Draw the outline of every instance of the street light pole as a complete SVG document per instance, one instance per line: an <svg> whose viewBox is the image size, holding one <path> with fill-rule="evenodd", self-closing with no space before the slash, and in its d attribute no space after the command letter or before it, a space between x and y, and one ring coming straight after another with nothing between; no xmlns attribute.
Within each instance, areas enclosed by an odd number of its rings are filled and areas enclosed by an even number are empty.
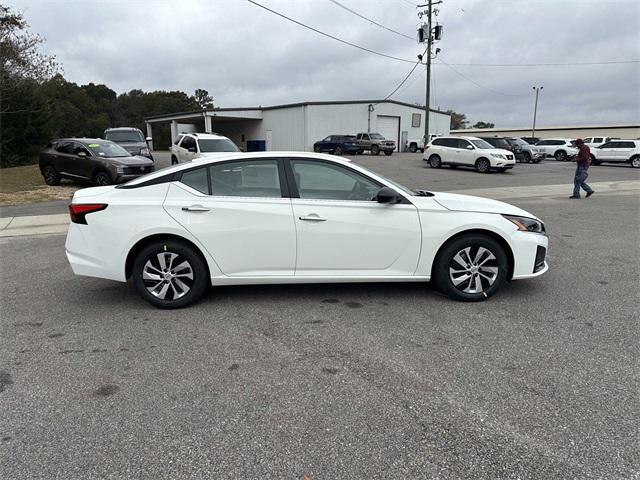
<svg viewBox="0 0 640 480"><path fill-rule="evenodd" d="M535 92L534 117L533 115L532 137L535 137L536 120L537 112L538 99L539 93L543 88L543 86L537 87L534 86L533 89Z"/></svg>
<svg viewBox="0 0 640 480"><path fill-rule="evenodd" d="M427 47L426 77L425 112L424 146L430 141L429 135L430 97L431 69L431 58L432 36L432 0L428 0L428 5L427 20L428 24Z"/></svg>

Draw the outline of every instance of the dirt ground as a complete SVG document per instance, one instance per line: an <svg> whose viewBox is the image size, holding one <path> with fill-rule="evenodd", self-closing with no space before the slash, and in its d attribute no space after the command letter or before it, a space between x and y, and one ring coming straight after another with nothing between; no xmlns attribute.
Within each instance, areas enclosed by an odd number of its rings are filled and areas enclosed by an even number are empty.
<svg viewBox="0 0 640 480"><path fill-rule="evenodd" d="M63 180L59 186L52 187L45 184L37 165L24 166L0 169L0 206L43 202L48 201L69 199L75 191L83 186L80 184Z"/></svg>

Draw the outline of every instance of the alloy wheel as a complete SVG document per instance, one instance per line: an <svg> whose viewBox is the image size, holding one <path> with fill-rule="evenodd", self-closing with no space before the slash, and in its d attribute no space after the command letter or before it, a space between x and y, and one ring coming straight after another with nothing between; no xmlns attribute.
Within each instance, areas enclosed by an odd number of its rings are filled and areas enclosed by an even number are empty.
<svg viewBox="0 0 640 480"><path fill-rule="evenodd" d="M472 294L480 293L489 289L495 282L498 276L499 269L496 256L487 248L480 246L468 246L456 253L452 258L449 264L449 277L454 287L460 291L465 293Z"/></svg>
<svg viewBox="0 0 640 480"><path fill-rule="evenodd" d="M111 184L111 180L107 173L101 172L99 172L95 177L95 184L98 186L106 186Z"/></svg>
<svg viewBox="0 0 640 480"><path fill-rule="evenodd" d="M186 258L179 254L168 251L159 252L155 257L150 257L145 264L142 273L142 280L148 292L152 295L162 300L176 300L186 295L192 289L194 282L194 274L192 266Z"/></svg>
<svg viewBox="0 0 640 480"><path fill-rule="evenodd" d="M490 162L486 159L479 159L477 162L476 167L478 171L482 173L486 173L490 171Z"/></svg>
<svg viewBox="0 0 640 480"><path fill-rule="evenodd" d="M631 163L632 167L636 168L640 168L640 157L634 157L631 161Z"/></svg>
<svg viewBox="0 0 640 480"><path fill-rule="evenodd" d="M44 175L45 183L48 185L56 185L58 182L58 177L56 172L54 168L50 166L46 166L43 171L43 177Z"/></svg>
<svg viewBox="0 0 640 480"><path fill-rule="evenodd" d="M439 156L435 155L434 155L430 157L429 162L430 166L433 168L440 168L441 166L441 160Z"/></svg>

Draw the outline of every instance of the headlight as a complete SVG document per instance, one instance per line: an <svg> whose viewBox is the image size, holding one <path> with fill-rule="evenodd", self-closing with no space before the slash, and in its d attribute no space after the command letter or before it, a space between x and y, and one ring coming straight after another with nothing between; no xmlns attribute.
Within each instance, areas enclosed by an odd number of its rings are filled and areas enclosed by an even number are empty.
<svg viewBox="0 0 640 480"><path fill-rule="evenodd" d="M503 215L503 217L512 222L517 227L519 231L531 232L535 233L544 234L546 233L545 227L543 223L537 220L530 218L517 216Z"/></svg>
<svg viewBox="0 0 640 480"><path fill-rule="evenodd" d="M124 172L124 168L126 167L122 166L116 166L116 172L119 174L123 174Z"/></svg>
<svg viewBox="0 0 640 480"><path fill-rule="evenodd" d="M140 155L146 156L150 155L150 150L147 148L142 148L140 151Z"/></svg>
<svg viewBox="0 0 640 480"><path fill-rule="evenodd" d="M495 153L491 153L491 157L492 156L495 158L506 159L506 158L503 154Z"/></svg>

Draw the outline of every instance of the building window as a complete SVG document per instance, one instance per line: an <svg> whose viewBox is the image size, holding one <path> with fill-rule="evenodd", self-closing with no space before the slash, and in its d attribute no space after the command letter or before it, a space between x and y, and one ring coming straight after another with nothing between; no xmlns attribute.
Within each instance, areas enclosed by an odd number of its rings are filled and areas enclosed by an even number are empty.
<svg viewBox="0 0 640 480"><path fill-rule="evenodd" d="M420 127L421 123L421 114L417 113L413 113L412 116L412 127Z"/></svg>

